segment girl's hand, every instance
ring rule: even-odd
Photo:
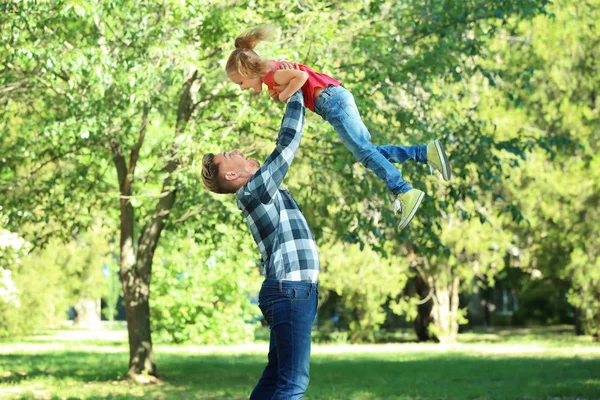
[[[284,103],[287,103],[288,99],[305,84],[308,78],[308,73],[300,69],[300,68],[296,63],[282,62],[279,68],[275,73],[273,77],[275,82],[278,86],[275,86],[274,89],[279,92],[278,99]]]
[[[287,86],[288,85],[280,85],[275,87],[274,87],[276,95],[277,96],[272,99],[278,100],[284,103],[284,104],[287,103],[288,98],[281,98],[280,93],[284,91]],[[280,70],[300,70],[298,64],[294,63],[286,62],[282,62],[279,67]]]

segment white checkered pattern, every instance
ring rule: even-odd
[[[246,221],[261,252],[265,278],[292,281],[317,281],[319,270],[319,256],[314,238],[300,208],[288,191],[281,186],[283,180],[299,147],[304,123],[305,110],[302,92],[298,91],[288,100],[286,110],[276,143],[276,148],[266,160],[264,164],[236,194],[238,208],[244,213]]]

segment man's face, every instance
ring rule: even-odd
[[[228,180],[244,179],[246,180],[256,173],[260,167],[260,163],[255,159],[252,158],[248,159],[238,150],[236,149],[232,151],[215,154],[214,158],[214,162],[219,165],[219,171],[221,176]]]
[[[247,78],[237,73],[229,73],[229,78],[232,82],[236,84],[243,90],[253,89],[256,92],[262,92],[262,81],[260,77],[252,78]]]

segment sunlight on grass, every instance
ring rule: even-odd
[[[433,344],[403,343],[368,345],[314,345],[311,369],[311,384],[306,398],[310,400],[329,399],[441,399],[445,398],[484,399],[594,399],[600,397],[600,345],[562,336],[561,332],[509,332],[481,333],[481,341],[476,340],[479,334],[473,333],[452,347]],[[57,332],[17,341],[0,342],[0,398],[5,399],[174,399],[247,399],[266,362],[267,342],[234,346],[176,346],[156,345],[155,350],[157,363],[164,378],[159,384],[143,386],[122,380],[128,361],[128,350],[125,338],[95,333],[86,337],[85,332]],[[488,341],[491,334],[509,339],[505,342]],[[124,332],[111,333],[120,336]]]

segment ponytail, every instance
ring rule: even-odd
[[[226,65],[226,70],[227,74],[237,73],[248,78],[253,78],[267,74],[270,68],[268,62],[261,59],[259,55],[253,50],[261,41],[270,39],[272,36],[272,28],[269,26],[260,26],[240,36],[235,39],[235,49],[231,54]]]
[[[235,49],[254,49],[258,43],[265,40],[269,40],[272,36],[272,28],[269,26],[260,26],[244,34],[237,37],[235,41]]]

